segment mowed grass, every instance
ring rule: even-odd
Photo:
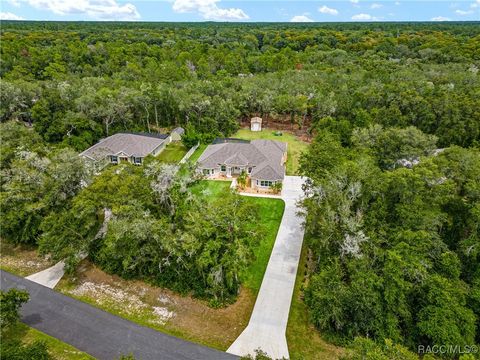
[[[307,258],[307,250],[304,244],[296,277],[296,281],[292,298],[286,334],[289,351],[291,360],[317,360],[315,359],[330,360],[339,359],[344,352],[344,349],[331,344],[323,340],[319,332],[310,321],[307,307],[303,300],[303,284],[305,277]]]
[[[299,175],[299,162],[302,152],[306,151],[309,144],[301,140],[293,134],[283,131],[281,136],[274,135],[274,131],[269,129],[264,129],[258,132],[253,132],[248,129],[240,129],[236,134],[231,137],[249,140],[260,139],[275,140],[288,143],[287,152],[287,156],[286,171],[287,175]]]
[[[74,347],[46,334],[19,322],[2,335],[2,342],[11,339],[19,340],[22,344],[31,344],[36,341],[41,341],[45,343],[48,349],[49,354],[56,360],[94,360],[94,357],[82,352]]]
[[[188,149],[180,142],[173,142],[169,144],[168,144],[164,150],[155,158],[159,160],[159,161],[167,163],[178,163],[184,156],[188,151]]]
[[[195,163],[199,158],[204,151],[208,145],[206,144],[200,144],[199,146],[191,156],[189,159],[190,162]]]
[[[214,201],[219,198],[224,194],[230,191],[231,181],[225,181],[201,180],[190,189],[193,194],[198,195],[204,195],[207,201]]]
[[[243,285],[253,290],[256,294],[259,291],[273,247],[282,218],[285,206],[284,200],[279,199],[245,197],[245,201],[253,203],[258,208],[259,218],[258,223],[252,224],[254,228],[260,231],[261,237],[259,244],[254,250],[255,257],[255,261],[251,264],[243,275]]]
[[[242,284],[257,294],[260,288],[263,278],[283,215],[285,205],[283,200],[279,199],[248,197],[241,197],[247,202],[253,204],[258,211],[258,222],[251,224],[252,228],[260,233],[260,240],[257,246],[253,249],[255,257],[255,259],[242,275]],[[192,192],[199,194],[204,194],[210,201],[214,201],[230,190],[231,181],[222,181],[202,180],[192,188]]]

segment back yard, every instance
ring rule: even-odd
[[[308,143],[301,140],[296,136],[290,133],[283,131],[281,136],[276,136],[274,131],[269,129],[264,129],[258,132],[253,132],[248,129],[240,129],[233,137],[247,140],[260,139],[275,140],[285,142],[288,144],[287,155],[288,157],[286,167],[286,175],[298,175],[299,169],[299,161],[301,153],[307,149]]]
[[[157,159],[163,162],[168,163],[178,163],[184,156],[187,153],[188,149],[180,142],[173,142],[169,144],[168,144],[164,150],[157,156]]]

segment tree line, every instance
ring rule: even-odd
[[[342,133],[342,142],[349,142],[352,129],[377,124],[400,127],[415,126],[427,133],[437,135],[439,146],[454,144],[467,147],[478,143],[480,118],[479,69],[480,38],[477,25],[466,23],[446,25],[420,24],[377,24],[373,27],[350,24],[312,25],[308,26],[208,24],[191,26],[166,24],[154,25],[143,24],[53,23],[6,22],[2,28],[1,90],[0,120],[19,119],[32,124],[37,132],[48,142],[65,144],[81,151],[102,137],[122,130],[153,131],[174,126],[189,126],[207,141],[216,136],[231,136],[238,127],[238,120],[257,114],[273,121],[285,122],[312,131],[319,130],[318,125]]]
[[[462,349],[480,343],[480,153],[478,149],[453,146],[439,150],[436,144],[437,138],[423,133],[415,128],[386,128],[376,125],[368,128],[354,128],[349,146],[342,145],[339,134],[324,132],[317,136],[302,160],[301,169],[310,179],[306,190],[310,197],[303,203],[306,219],[306,241],[311,252],[305,290],[305,300],[311,311],[311,318],[315,325],[341,343],[347,343],[355,338],[368,337],[368,341],[357,340],[354,344],[361,354],[387,354],[393,343],[402,344],[416,353],[419,346],[457,345]],[[453,358],[460,356],[458,352],[438,355]]]

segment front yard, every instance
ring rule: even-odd
[[[248,129],[240,129],[236,134],[231,137],[249,140],[260,139],[275,140],[288,143],[286,170],[287,175],[299,175],[299,162],[302,152],[306,150],[309,144],[301,140],[296,136],[290,133],[283,131],[281,136],[276,136],[273,130],[267,129],[257,132],[253,132]]]
[[[254,251],[256,259],[249,267],[243,276],[242,283],[246,287],[257,293],[260,287],[276,237],[282,219],[284,208],[284,201],[280,199],[249,197],[244,197],[244,200],[255,205],[259,212],[259,216],[260,222],[251,225],[261,232],[262,238],[258,246]],[[197,193],[203,193],[207,198],[214,199],[220,197],[224,193],[230,190],[231,181],[221,181],[205,180],[200,182],[191,190]]]
[[[183,296],[170,290],[151,285],[143,281],[122,279],[118,276],[108,274],[87,260],[82,262],[73,276],[62,279],[55,289],[61,292],[107,311],[145,326],[176,336],[225,351],[241,333],[248,323],[276,236],[283,212],[284,202],[278,199],[249,198],[245,197],[245,201],[254,203],[259,209],[259,222],[251,225],[262,232],[258,246],[253,250],[257,258],[242,275],[243,285],[237,300],[231,305],[216,309],[208,306],[208,302],[188,296]],[[16,247],[6,244],[2,244],[1,268],[19,275],[26,276],[41,270],[51,265],[49,262],[37,256],[36,250],[30,248]],[[222,197],[230,188],[230,181],[202,181],[191,190],[199,194],[204,194],[207,202]]]

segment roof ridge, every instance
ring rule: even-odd
[[[284,177],[284,173],[280,173],[267,161],[262,162],[264,163],[258,164],[260,165],[256,167],[256,171],[251,175],[255,176],[259,176],[257,175],[260,174],[264,171],[268,169],[268,168],[273,171],[273,172],[278,178],[282,178]]]
[[[218,149],[210,154],[209,156],[204,159],[201,160],[204,161],[205,161],[212,157],[213,155],[217,153],[220,149],[224,147],[225,144],[228,144],[226,143],[221,143],[217,144],[213,144],[208,146],[213,146],[218,145]]]

